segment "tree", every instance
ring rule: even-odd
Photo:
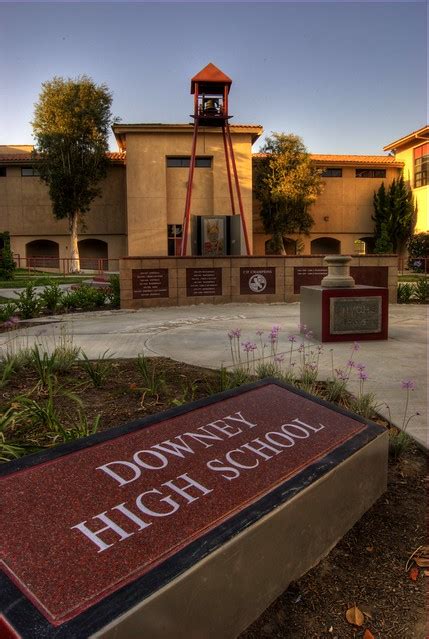
[[[372,218],[375,223],[374,233],[375,237],[375,253],[391,252],[400,253],[404,251],[407,242],[411,236],[415,222],[417,210],[411,190],[402,176],[394,179],[386,191],[384,184],[374,193],[374,214]]]
[[[321,192],[323,183],[318,169],[311,163],[311,159],[301,138],[295,134],[273,133],[266,141],[260,152],[267,155],[257,163],[255,178],[255,194],[261,205],[260,213],[265,232],[272,235],[272,246],[275,253],[285,254],[283,238],[286,234],[297,233],[308,233],[314,222],[308,210]]]
[[[108,161],[107,157],[109,128],[113,121],[111,111],[112,96],[106,85],[96,85],[88,76],[80,76],[76,80],[57,77],[42,84],[42,91],[35,106],[34,119],[32,123],[35,140],[34,159],[36,167],[42,181],[48,185],[53,208],[53,214],[58,219],[68,218],[71,238],[70,242],[71,272],[80,270],[78,243],[78,224],[83,223],[84,215],[89,209],[94,198],[100,195],[101,191],[99,181],[106,176]]]

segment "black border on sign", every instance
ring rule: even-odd
[[[4,573],[0,574],[0,613],[24,639],[83,639],[104,627],[174,579],[239,533],[319,479],[385,431],[382,427],[353,413],[273,378],[266,379],[216,394],[124,425],[0,465],[0,476],[6,476],[12,473],[44,463],[109,440],[129,434],[158,422],[166,420],[267,385],[273,384],[366,425],[367,428],[292,477],[237,514],[203,535],[147,573],[117,590],[72,619],[59,626],[53,626]]]

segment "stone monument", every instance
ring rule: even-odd
[[[300,291],[301,300],[300,311],[300,321],[312,334],[314,338],[322,342],[365,340],[383,340],[388,338],[388,288],[371,286],[356,285],[350,274],[350,268],[351,256],[331,255],[324,258],[329,273],[322,279],[320,286],[301,286]]]

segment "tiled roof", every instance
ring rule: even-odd
[[[390,143],[382,149],[386,151],[389,150],[393,150],[410,142],[422,140],[422,142],[429,139],[429,126],[428,124],[398,139]]]
[[[5,164],[5,163],[16,164],[28,163],[33,161],[32,158],[31,153],[27,152],[24,152],[13,154],[8,153],[3,155],[0,151],[0,163]],[[126,154],[122,152],[107,152],[106,154],[108,158],[112,161],[117,162],[121,162],[125,161]]]
[[[378,165],[399,167],[403,167],[403,162],[400,162],[391,156],[359,155],[344,155],[322,154],[310,154],[312,161],[326,165],[329,164],[354,165]],[[253,154],[253,158],[264,158],[268,154],[258,153]]]
[[[212,83],[225,84],[229,86],[232,84],[232,79],[228,76],[212,63],[210,63],[205,67],[191,79],[191,92],[193,95],[195,88],[195,83],[205,84],[207,83],[214,84]]]

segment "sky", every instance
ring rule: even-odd
[[[112,113],[124,123],[149,122],[177,123],[189,121],[193,106],[190,90],[190,78],[210,61],[231,77],[230,108],[233,123],[263,125],[265,135],[278,131],[299,134],[311,153],[383,154],[383,146],[427,124],[427,2],[232,2],[228,3],[196,2],[145,3],[109,2],[5,3],[0,1],[0,144],[33,144],[31,118],[43,82],[58,76],[75,78],[85,73],[98,83],[105,83],[113,93]],[[117,148],[113,134],[109,143],[112,150]],[[263,138],[255,146],[256,151],[263,142]]]

